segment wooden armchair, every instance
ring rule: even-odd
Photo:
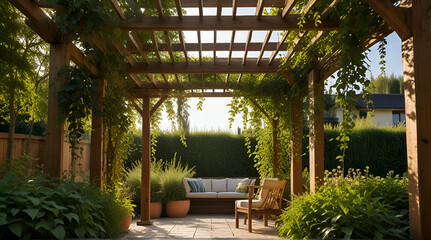
[[[268,226],[268,215],[276,215],[281,214],[282,208],[282,201],[286,185],[286,181],[273,180],[265,179],[262,186],[248,186],[249,190],[249,195],[248,200],[237,200],[235,203],[235,222],[236,228],[239,228],[239,213],[245,213],[244,225],[248,219],[248,228],[249,232],[252,232],[252,215],[263,215],[264,221],[264,226]],[[255,199],[254,189],[260,189],[260,193],[257,195],[257,199]]]

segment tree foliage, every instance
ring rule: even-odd
[[[404,92],[404,86],[403,77],[401,76],[396,76],[392,73],[390,76],[384,75],[380,75],[375,78],[375,77],[371,76],[371,80],[369,85],[368,87],[368,91],[372,94],[403,94]]]

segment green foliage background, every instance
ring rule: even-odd
[[[196,176],[201,177],[260,177],[254,166],[253,159],[248,156],[247,149],[244,145],[244,136],[225,133],[191,133],[186,136],[187,148],[181,143],[179,134],[162,134],[157,137],[156,159],[170,160],[176,151],[177,158],[181,158],[181,162],[191,167],[195,166]],[[364,169],[366,165],[370,167],[370,173],[380,176],[385,176],[391,169],[396,174],[402,174],[407,171],[407,163],[405,131],[405,127],[380,127],[360,125],[354,128],[351,137],[351,144],[346,153],[345,168]],[[340,130],[327,127],[325,131],[325,170],[335,169],[340,162],[335,158],[341,154],[336,140],[331,140],[338,136]],[[126,164],[130,168],[132,162],[141,160],[141,139],[139,135],[134,135],[132,152]],[[308,138],[303,137],[303,168],[308,167]],[[257,141],[251,137],[253,150]],[[305,129],[304,136],[308,135]]]

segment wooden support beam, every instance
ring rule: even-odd
[[[98,77],[99,75],[99,71],[95,66],[90,63],[87,57],[83,54],[81,50],[76,47],[75,45],[71,44],[70,45],[70,49],[69,49],[71,57],[71,61],[74,62],[77,66],[82,68],[84,67],[88,69],[91,74],[95,77]]]
[[[156,62],[150,65],[143,63],[137,63],[137,65],[128,67],[127,73],[132,74],[138,74],[142,73],[149,74],[202,74],[233,73],[275,73],[279,72],[278,66],[278,62],[272,65],[263,64],[258,66],[255,65],[255,60],[247,60],[245,65],[242,65],[242,62],[232,61],[231,60],[230,65],[226,65],[226,62],[222,61],[218,61],[214,64],[213,62],[202,62],[201,64],[198,62],[191,62],[187,63],[183,62],[176,62],[175,64],[167,62],[158,63]]]
[[[254,16],[236,16],[234,21],[230,16],[205,16],[201,18],[198,16],[184,16],[180,18],[177,16],[166,16],[162,19],[155,17],[146,16],[130,19],[130,21],[122,22],[114,21],[112,24],[113,27],[119,27],[126,31],[139,31],[143,30],[150,31],[175,31],[182,30],[197,31],[228,30],[281,30],[285,31],[290,30],[299,30],[298,23],[300,15],[289,15],[283,19],[278,16],[262,16],[259,20]],[[305,21],[301,30],[320,30],[322,31],[339,30],[339,22],[331,20],[321,20],[321,24],[316,27],[314,18],[308,17]]]
[[[61,39],[61,34],[53,20],[43,11],[39,7],[34,1],[28,0],[8,0],[13,5],[22,13],[40,30],[37,34],[42,34],[41,37],[45,41],[49,43],[60,43]]]
[[[150,123],[150,97],[143,97],[143,103],[142,128],[142,160],[141,167],[142,165],[141,178],[141,219],[137,223],[137,225],[151,225],[150,216],[150,173],[151,151],[151,146]]]
[[[137,98],[147,97],[154,98],[159,98],[165,96],[170,98],[183,97],[189,97],[193,98],[198,97],[196,98],[205,97],[234,97],[233,93],[229,92],[190,92],[182,93],[166,91],[154,90],[140,90],[142,91],[133,93],[133,96]]]
[[[232,50],[234,42],[235,36],[235,31],[232,31],[231,39],[230,44],[228,56],[228,63],[226,64],[230,65],[232,53]]]
[[[185,90],[196,89],[194,90],[201,89],[237,89],[238,87],[236,83],[232,83],[228,84],[224,83],[204,82],[196,83],[182,82],[178,83],[172,82],[174,83],[159,83],[157,87],[150,83],[144,83],[143,87],[141,88],[136,88],[129,90],[130,92],[139,91],[143,89],[154,89],[173,90]]]
[[[236,16],[237,10],[238,4],[237,6],[238,1],[236,0],[232,0],[232,19],[235,20],[236,20]]]
[[[202,19],[203,15],[203,0],[197,0],[199,12],[199,15]]]
[[[297,1],[298,0],[286,0],[286,2],[283,9],[282,13],[282,17],[284,18],[288,16],[290,12],[293,8]]]
[[[131,98],[133,99],[129,99],[129,100],[135,108],[135,110],[139,113],[141,117],[145,114],[144,113],[141,107],[136,103],[135,99]],[[133,95],[132,93],[131,95]]]
[[[237,81],[237,85],[239,85],[243,76],[243,73],[240,73]]]
[[[61,120],[60,111],[58,103],[58,91],[64,84],[64,79],[57,79],[57,74],[61,67],[70,65],[70,45],[67,43],[60,43],[58,44],[51,44],[50,47],[49,91],[48,100],[48,108],[47,131],[46,137],[47,141],[46,146],[50,146],[46,148],[46,158],[43,160],[44,172],[48,174],[52,177],[60,178],[63,172],[68,167],[64,156],[65,149],[64,148],[65,144],[64,125]]]
[[[251,98],[247,98],[264,116],[269,120],[267,121],[272,121],[273,119],[267,112],[255,99]]]
[[[159,18],[163,18],[163,14],[161,0],[155,0],[156,6],[158,12]]]
[[[202,49],[201,36],[201,32],[199,31],[197,31],[197,37],[199,48],[199,52],[198,50],[199,54],[199,63],[202,63]]]
[[[219,19],[221,17],[222,9],[222,0],[215,0],[217,1],[216,5],[217,3],[216,8],[217,6],[217,18]]]
[[[271,64],[274,60],[281,48],[281,47],[287,38],[290,32],[288,31],[286,31],[279,42],[278,42],[276,50],[273,51],[269,59],[269,63],[267,64]]]
[[[402,40],[406,40],[412,36],[412,12],[411,8],[396,7],[392,4],[390,0],[366,0],[367,3],[384,19],[386,23],[388,23],[391,28],[394,29]]]
[[[267,46],[269,41],[272,34],[272,30],[268,31],[266,35],[263,43],[262,44],[260,52],[258,58],[256,62],[256,65],[259,65],[262,58],[265,50]],[[287,48],[287,44],[285,44],[286,46]],[[283,42],[282,45],[284,44]],[[275,47],[277,47],[276,45]],[[250,49],[250,46],[249,47]]]
[[[255,16],[256,14],[257,19],[260,19],[262,15],[264,6],[264,0],[258,0],[256,8]]]
[[[431,18],[429,12],[431,8],[431,2],[428,0],[416,0],[412,2],[412,29],[413,39],[411,38],[403,41],[402,47],[405,97],[406,129],[407,152],[409,187],[409,202],[410,234],[410,239],[431,239],[431,175],[429,171],[431,164],[430,158],[431,154],[431,128],[429,123],[431,122],[431,103],[430,99],[431,85],[429,78],[431,74],[431,46],[430,42],[431,36]]]
[[[288,82],[290,86],[293,86],[295,82],[294,81],[293,79],[288,72],[284,71],[280,71],[279,74],[283,76]]]
[[[247,58],[248,50],[249,52],[248,47],[249,45],[252,37],[253,31],[249,31],[248,34],[246,41],[246,45],[244,50],[244,54],[242,64],[245,65]]]
[[[130,34],[129,32],[129,38],[131,41],[133,45],[133,50],[135,51],[131,51],[128,47],[129,52],[136,52],[136,51],[140,53],[144,60],[147,64],[150,64],[150,61],[146,53],[143,49],[142,43],[141,42],[138,36],[135,32],[131,32]]]
[[[203,2],[203,7],[232,7],[232,0],[206,0],[204,1]],[[264,7],[276,7],[281,8],[284,6],[285,0],[265,0],[264,5]],[[240,0],[238,1],[237,2],[237,7],[256,7],[258,0]],[[194,0],[181,0],[183,8],[184,7],[190,8],[194,8],[198,7],[198,3]]]
[[[121,20],[126,20],[126,19],[125,15],[123,11],[119,5],[119,4],[117,0],[110,0],[111,3],[115,11]]]
[[[213,60],[214,64],[215,64],[217,56],[216,55],[217,36],[217,31],[213,31],[213,35],[214,33],[213,38],[214,36],[213,45]],[[202,49],[202,44],[200,46]]]
[[[291,133],[291,157],[290,155],[291,161],[291,195],[298,195],[302,194],[302,146],[303,128],[302,99],[292,102],[292,110]]]
[[[98,84],[97,89],[97,95],[95,99],[95,103],[97,104],[97,110],[95,107],[92,111],[92,127],[91,134],[90,157],[90,181],[94,183],[101,189],[103,189],[103,155],[104,151],[103,144],[103,100],[105,93],[105,80],[102,78]]]
[[[308,83],[310,92],[309,103],[309,108],[310,112],[309,119],[309,124],[310,128],[309,132],[309,161],[310,183],[310,192],[315,193],[318,187],[323,184],[324,176],[324,106],[324,85],[320,78],[320,74],[318,70],[312,70],[308,77]]]
[[[177,13],[179,18],[182,18],[183,14],[182,13],[182,8],[181,1],[179,0],[175,0],[175,2]]]
[[[202,51],[214,51],[212,50],[221,51],[229,51],[230,43],[217,42],[216,44],[212,43],[201,43]],[[199,51],[199,43],[183,43],[171,43],[172,51],[184,51],[183,47],[189,51]],[[250,51],[261,51],[262,47],[262,43],[258,42],[250,42],[248,47]],[[278,45],[278,42],[269,42],[270,35],[264,49],[267,51],[271,51],[276,49]],[[144,52],[153,52],[155,49],[152,43],[142,43],[142,48]],[[235,51],[243,51],[246,44],[237,42],[233,43],[232,50]],[[168,51],[168,46],[164,43],[160,43],[156,45],[158,46],[158,51]],[[133,44],[129,44],[128,47],[129,51],[135,54],[140,54]],[[282,43],[281,48],[287,49],[288,43]],[[272,34],[272,30],[268,32]],[[267,39],[265,36],[265,41]]]
[[[183,31],[178,31],[179,35],[180,42],[182,50],[184,54],[185,60],[187,62],[189,61],[188,57],[187,50],[184,40],[184,38],[182,32]],[[173,52],[173,49],[172,50]]]
[[[152,116],[163,103],[168,97],[166,96],[162,96],[158,101],[151,109],[150,113],[150,117]]]

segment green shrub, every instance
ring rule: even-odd
[[[63,181],[61,186],[54,184],[50,181],[46,180],[43,176],[33,180],[19,178],[11,174],[7,174],[0,182],[0,238],[9,239],[21,238],[25,239],[34,238],[55,238],[59,239],[70,238],[89,238],[112,237],[120,233],[121,225],[119,217],[122,213],[120,207],[122,205],[118,202],[113,194],[104,193],[94,186],[87,184],[68,181]]]
[[[165,202],[170,201],[182,200],[186,200],[186,192],[182,181],[184,177],[193,177],[195,174],[194,167],[190,168],[186,165],[182,166],[181,161],[176,162],[176,155],[175,153],[173,159],[167,163],[161,176],[161,180],[162,188],[163,193]]]
[[[141,162],[135,162],[130,169],[126,171],[124,186],[130,190],[131,194],[132,203],[136,205],[136,211],[140,213],[141,199]],[[152,161],[150,165],[150,186],[151,202],[163,202],[163,194],[161,184],[161,177],[163,173],[164,163],[160,161]]]
[[[150,179],[150,188],[151,202],[163,202],[164,196],[162,189],[162,187],[161,180],[153,177],[153,178]]]
[[[325,185],[314,194],[305,194],[294,199],[291,204],[277,221],[279,228],[279,236],[285,238],[322,238],[326,239],[343,238],[350,238],[367,239],[371,238],[404,239],[409,237],[408,195],[407,178],[393,177],[390,173],[386,178],[367,176],[360,176],[359,172],[355,171],[345,179],[340,177],[328,178]]]

